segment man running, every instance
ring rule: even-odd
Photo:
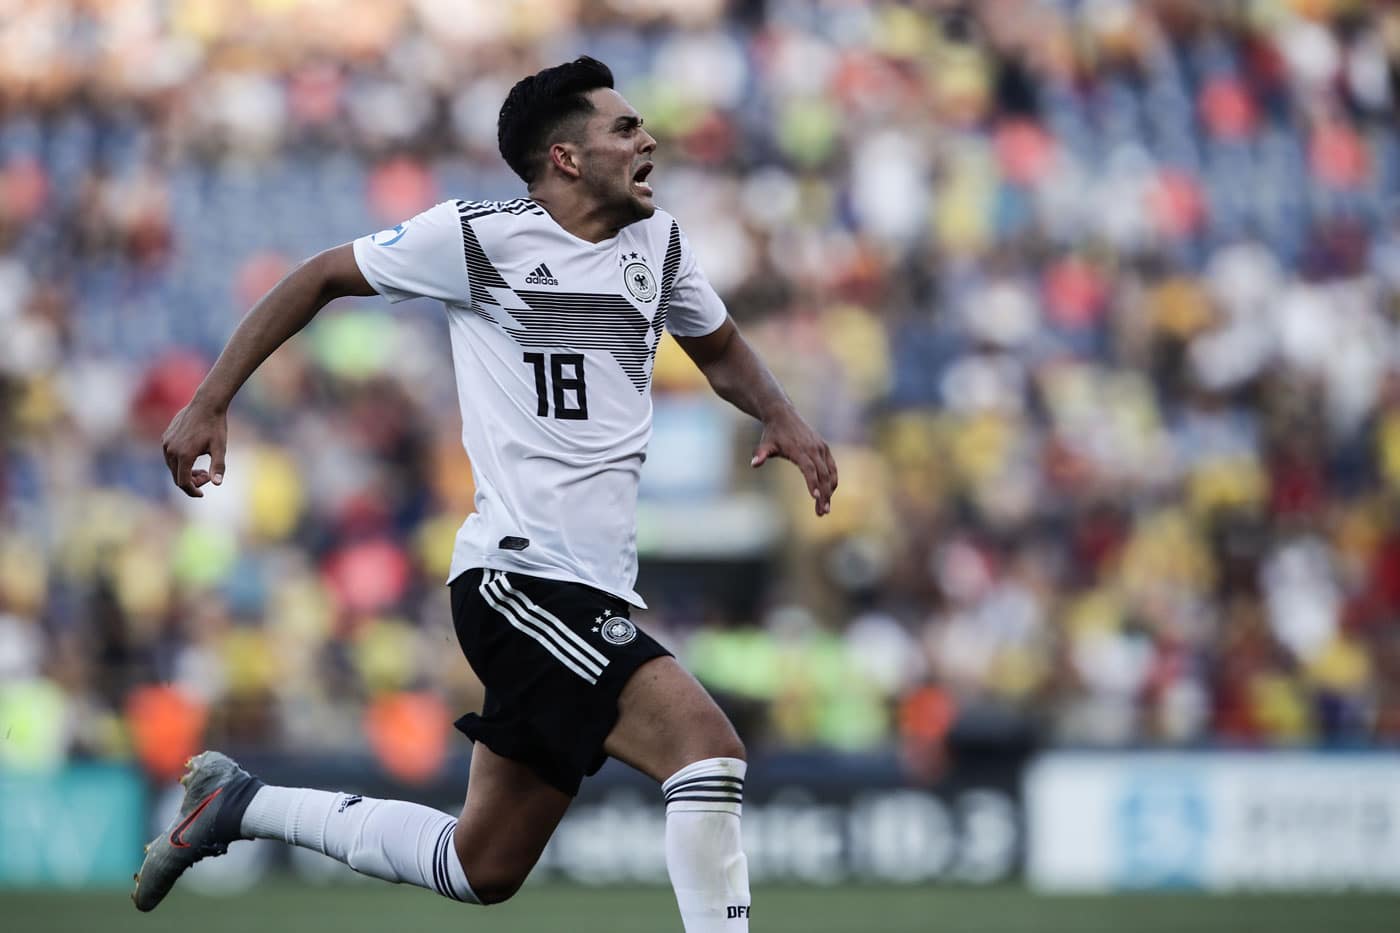
[[[250,373],[330,301],[343,296],[431,297],[445,304],[466,446],[476,481],[475,509],[456,536],[449,580],[454,624],[464,655],[486,687],[483,712],[461,717],[456,726],[475,742],[464,808],[458,820],[420,804],[264,784],[215,751],[191,759],[180,816],[149,847],[132,896],[140,910],[153,910],[188,866],[243,838],[271,838],[323,852],[370,876],[422,886],[456,900],[489,905],[511,898],[531,870],[585,777],[612,755],[660,782],[667,805],[665,859],[687,933],[747,931],[750,895],[739,820],[746,767],[744,747],[729,721],[699,683],[629,617],[643,603],[636,591],[635,512],[639,475],[651,429],[650,374],[663,327],[669,330],[721,397],[763,423],[752,465],[780,456],[801,468],[819,516],[828,512],[838,473],[827,445],[800,417],[772,374],[737,330],[672,216],[655,208],[649,177],[656,143],[600,61],[584,56],[517,82],[499,112],[501,155],[528,186],[528,198],[499,202],[446,201],[389,230],[320,253],[291,271],[242,320],[210,373],[164,434],[164,453],[176,485],[192,498],[224,478],[227,407]],[[192,466],[206,452],[209,469]]]

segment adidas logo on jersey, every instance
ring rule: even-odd
[[[525,279],[525,283],[529,285],[538,285],[559,286],[559,281],[551,273],[546,264],[540,263]]]

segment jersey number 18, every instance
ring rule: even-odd
[[[537,416],[546,417],[551,415],[550,402],[552,397],[554,418],[568,420],[584,420],[588,418],[583,354],[549,354],[526,352],[523,360],[533,366],[537,396]],[[569,391],[574,394],[574,404],[570,406]]]

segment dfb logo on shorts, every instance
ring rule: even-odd
[[[636,638],[637,630],[634,624],[629,619],[618,617],[613,617],[604,620],[598,630],[603,639],[611,644],[620,646],[628,644]]]
[[[745,905],[731,905],[727,907],[727,919],[747,918],[750,917],[750,907]]]

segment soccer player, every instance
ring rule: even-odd
[[[287,275],[246,316],[187,407],[176,415],[163,437],[164,454],[177,486],[193,498],[224,477],[227,407],[249,374],[328,302],[342,296],[431,297],[445,304],[463,422],[463,441],[476,478],[475,508],[456,536],[449,580],[454,625],[463,653],[486,687],[484,711],[458,719],[457,727],[475,742],[464,806],[459,819],[414,803],[263,784],[218,752],[205,752],[189,762],[180,816],[150,844],[132,896],[141,910],[153,910],[187,867],[243,838],[271,838],[323,852],[370,876],[419,885],[456,900],[489,905],[511,898],[527,876],[581,785],[611,755],[660,781],[666,803],[666,862],[687,933],[747,931],[750,895],[739,821],[746,766],[744,747],[729,721],[698,682],[629,617],[644,604],[636,592],[635,509],[638,481],[651,426],[650,376],[662,328],[669,329],[720,396],[763,423],[752,465],[784,457],[801,468],[819,516],[828,512],[838,473],[827,445],[800,417],[770,371],[736,329],[673,218],[655,207],[649,179],[656,144],[602,62],[582,57],[517,82],[501,108],[498,130],[501,155],[528,186],[528,198],[499,202],[446,201],[393,228],[317,254]],[[207,452],[209,469],[192,467]]]

